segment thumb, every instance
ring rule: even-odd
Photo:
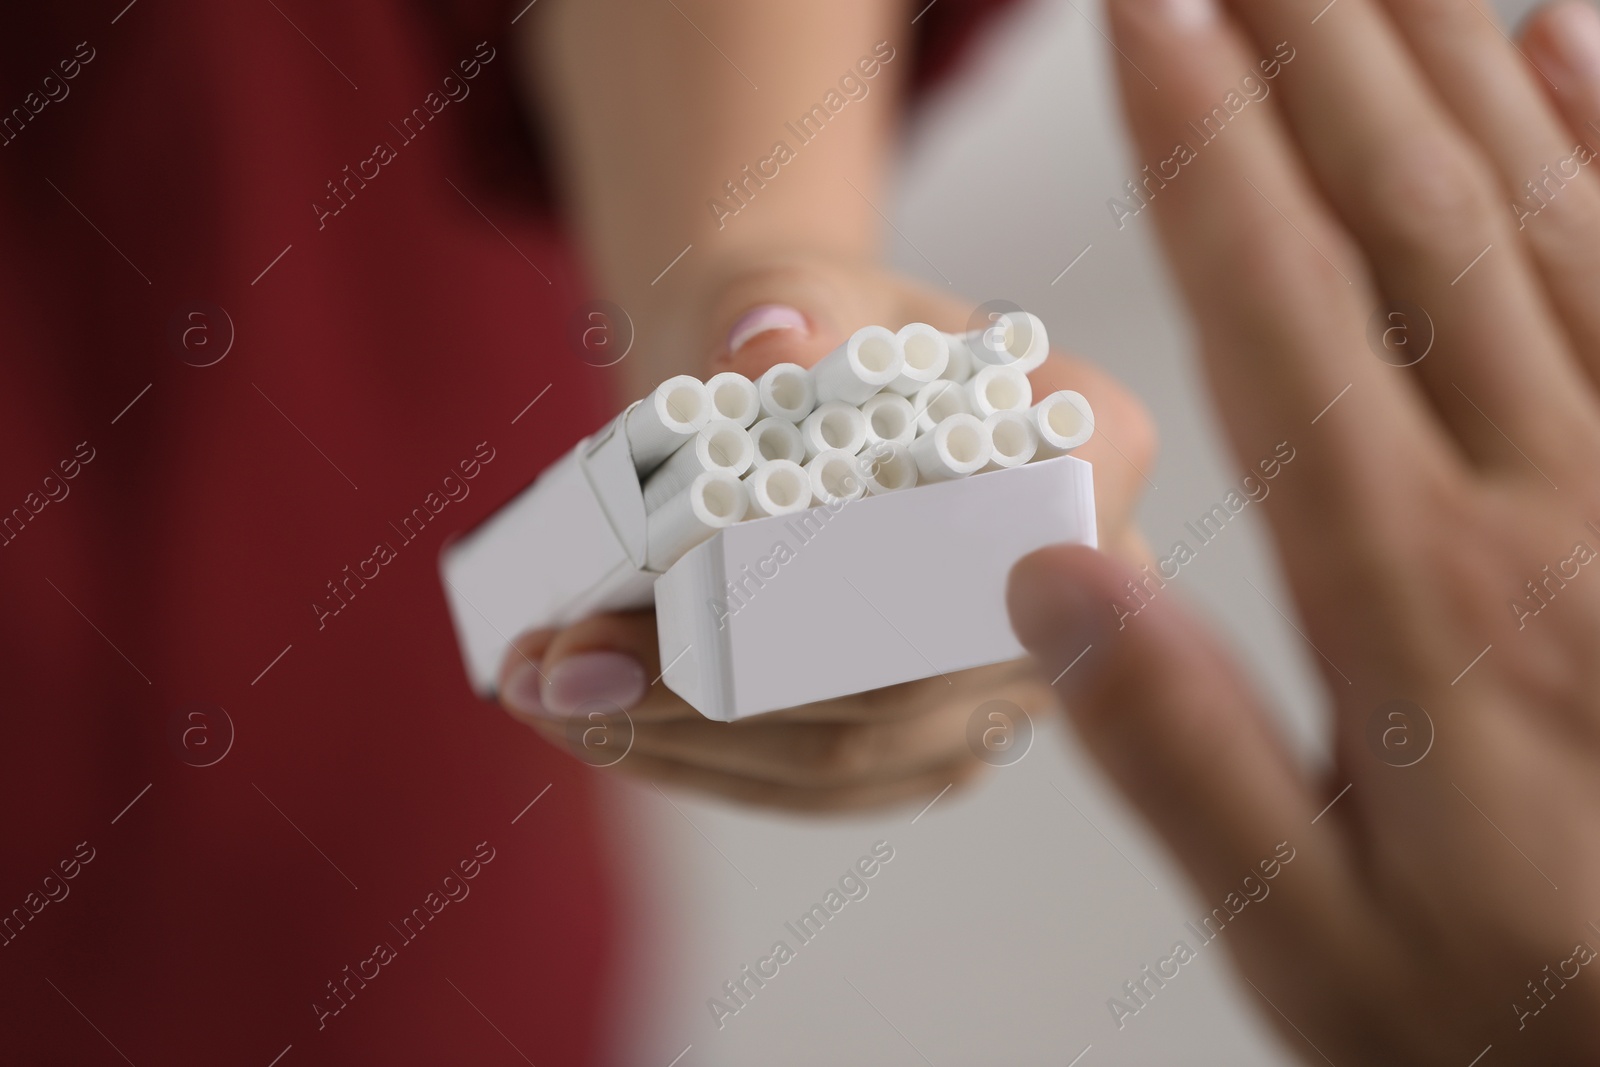
[[[846,341],[854,330],[868,323],[886,321],[893,311],[887,284],[828,263],[798,262],[751,271],[731,281],[720,291],[710,318],[714,369],[736,371],[754,379],[776,363],[795,363],[808,368]]]
[[[1053,546],[1024,557],[1011,572],[1007,602],[1016,634],[1060,694],[1079,735],[1092,755],[1177,855],[1208,899],[1221,899],[1286,841],[1305,856],[1314,800],[1271,725],[1262,704],[1212,637],[1173,602],[1174,596],[1148,568],[1140,572],[1112,557],[1082,546]]]

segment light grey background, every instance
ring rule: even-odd
[[[634,832],[628,862],[657,857],[648,922],[669,940],[669,960],[617,996],[619,1033],[627,1034],[623,1063],[666,1066],[689,1047],[677,1067],[738,1064],[1039,1065],[1183,1064],[1240,1067],[1285,1063],[1310,1049],[1281,1044],[1261,1020],[1273,1010],[1226,969],[1221,943],[1210,945],[1119,1032],[1106,1001],[1160,956],[1215,904],[1193,896],[1159,846],[1087,762],[1069,735],[1053,726],[1041,732],[1027,758],[919,815],[915,807],[881,816],[820,822],[751,814],[630,785],[618,808]],[[1160,553],[1244,474],[1221,448],[1146,213],[1118,231],[1105,204],[1134,173],[1117,120],[1101,6],[1076,0],[1031,4],[988,37],[962,76],[922,113],[893,201],[880,205],[903,236],[888,235],[898,267],[976,299],[1006,298],[1042,315],[1056,343],[1103,363],[1145,399],[1159,422],[1164,446],[1142,512],[1143,527]],[[1272,605],[1290,611],[1254,504],[1185,568],[1168,590],[1208,613],[1282,710],[1285,728],[1307,761],[1322,760],[1321,697],[1313,687],[1309,648]],[[782,924],[798,917],[880,838],[896,849],[864,900],[851,903],[719,1032],[705,1003],[780,938],[796,944]]]

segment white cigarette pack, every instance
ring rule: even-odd
[[[726,721],[1017,658],[1025,654],[1010,629],[1003,603],[1007,572],[1021,556],[1051,543],[1097,544],[1092,475],[1088,462],[1068,456],[735,524],[719,531],[658,574],[645,565],[647,511],[623,426],[628,412],[583,441],[498,512],[443,549],[440,562],[442,581],[470,681],[477,692],[491,698],[512,638],[530,629],[566,626],[590,614],[655,606],[664,684],[708,718]]]

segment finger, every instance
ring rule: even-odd
[[[1047,674],[1054,674],[1069,716],[1088,750],[1180,858],[1207,898],[1226,892],[1280,841],[1288,841],[1306,857],[1298,876],[1309,881],[1340,877],[1326,838],[1314,839],[1309,829],[1316,812],[1311,794],[1269,723],[1259,700],[1209,636],[1165,599],[1155,599],[1135,616],[1118,607],[1132,571],[1110,557],[1081,546],[1055,546],[1025,557],[1011,572],[1007,603],[1018,637]],[[1274,913],[1285,934],[1308,915],[1291,916],[1281,909]]]
[[[1434,419],[1393,369],[1366,355],[1365,327],[1376,300],[1357,249],[1318,194],[1288,140],[1271,97],[1249,105],[1213,140],[1194,150],[1190,120],[1238,90],[1240,72],[1259,69],[1240,32],[1205,0],[1164,3],[1117,3],[1110,8],[1117,39],[1129,62],[1120,66],[1122,94],[1140,157],[1149,161],[1143,180],[1171,262],[1199,327],[1211,387],[1237,455],[1248,465],[1288,441],[1299,455],[1294,478],[1283,480],[1283,506],[1267,512],[1287,544],[1319,543],[1332,535],[1370,540],[1375,530],[1402,523],[1428,494],[1420,490],[1457,464]],[[1413,463],[1395,464],[1396,455],[1412,457]],[[1159,77],[1156,89],[1140,71]]]
[[[1032,663],[1026,659],[1013,661],[938,675],[823,701],[765,713],[743,721],[749,722],[825,724],[884,723],[915,719],[946,703],[961,702],[970,707],[985,698],[985,694],[1000,690],[1015,691],[1015,698],[1031,712],[1041,703],[1041,695],[1027,687],[1037,681]]]
[[[707,319],[711,323],[710,347],[714,370],[734,370],[754,379],[776,363],[789,362],[809,367],[840,345],[862,324],[888,321],[891,298],[887,282],[863,285],[861,272],[810,261],[801,264],[768,266],[738,275],[723,286]]]
[[[1585,0],[1565,0],[1539,9],[1523,28],[1524,52],[1540,75],[1536,82],[1564,122],[1567,148],[1559,157],[1542,165],[1540,174],[1515,191],[1514,207],[1521,225],[1551,249],[1544,253],[1546,283],[1557,289],[1577,347],[1592,380],[1600,381],[1600,327],[1594,322],[1600,311],[1595,301],[1569,297],[1568,291],[1583,278],[1590,294],[1600,287],[1591,258],[1600,246],[1594,235],[1596,218],[1574,219],[1576,212],[1565,193],[1574,187],[1593,189],[1597,182],[1593,164],[1600,155],[1600,14]],[[1588,203],[1592,198],[1586,194],[1578,203]],[[1588,235],[1586,242],[1576,239],[1579,233]],[[1564,255],[1571,265],[1563,270]]]
[[[539,631],[519,636],[503,663],[498,691],[502,706],[518,717],[568,718],[591,714],[611,715],[625,712],[635,721],[658,721],[698,717],[698,713],[662,683],[653,611],[592,616],[560,631]]]
[[[813,787],[781,784],[713,771],[651,756],[629,756],[616,764],[617,769],[660,786],[682,789],[745,806],[811,814],[851,813],[899,805],[926,804],[948,787],[962,788],[983,770],[984,765],[968,753],[948,764],[895,782],[845,786]]]
[[[663,684],[653,612],[637,612],[594,616],[561,631],[535,631],[518,637],[503,664],[498,690],[501,705],[518,719],[564,721],[575,716],[626,714],[634,724],[683,721],[710,722]],[[886,723],[915,719],[946,702],[971,701],[975,695],[1033,680],[1032,665],[1023,660],[940,675],[765,714],[744,722],[785,723]],[[1040,701],[1031,696],[1026,707],[1031,713]],[[1027,693],[1019,687],[1017,700]]]
[[[809,787],[888,784],[944,766],[967,752],[966,726],[979,702],[975,696],[971,701],[950,702],[913,717],[878,723],[773,721],[768,715],[726,724],[697,717],[679,720],[634,723],[631,730],[602,723],[605,736],[631,736],[630,754],[646,755],[696,769],[782,785]],[[553,743],[575,749],[583,745],[585,739],[557,720],[531,720],[540,733]],[[992,694],[984,699],[1005,699],[1005,694]]]
[[[1587,370],[1591,378],[1600,372],[1600,304],[1592,296],[1600,286],[1600,183],[1580,161],[1576,142],[1557,110],[1563,104],[1583,98],[1586,80],[1591,101],[1600,85],[1600,17],[1587,2],[1556,6],[1541,23],[1546,32],[1535,35],[1546,48],[1537,67],[1517,53],[1489,5],[1478,0],[1387,0],[1387,5],[1410,48],[1455,119],[1495,167],[1510,206],[1513,227],[1531,251],[1540,277],[1579,352],[1588,352]]]
[[[1095,499],[1097,523],[1102,545],[1114,544],[1120,532],[1134,526],[1137,506],[1146,488],[1152,485],[1148,472],[1153,468],[1157,450],[1157,435],[1152,417],[1135,396],[1104,371],[1084,361],[1053,353],[1030,377],[1036,401],[1057,390],[1071,389],[1087,397],[1095,413],[1095,433],[1075,454],[1093,465],[1095,473]]]
[[[1539,75],[1536,81],[1565,123],[1568,147],[1574,142],[1585,143],[1594,148],[1600,140],[1600,14],[1586,0],[1562,0],[1542,6],[1527,21],[1521,33],[1523,48]]]
[[[1211,637],[1167,600],[1153,601],[1119,630],[1111,608],[1132,572],[1116,559],[1080,546],[1056,546],[1024,558],[1011,573],[1007,601],[1018,636],[1047,672],[1062,671],[1057,682],[1083,745],[1175,854],[1203,900],[1220,905],[1200,922],[1228,932],[1227,947],[1253,979],[1273,991],[1273,1000],[1317,1040],[1330,1015],[1345,1025],[1299,974],[1308,958],[1326,973],[1353,973],[1387,954],[1372,938],[1342,827],[1313,822],[1324,799],[1312,793],[1292,764],[1258,699]],[[1227,917],[1243,910],[1247,896],[1266,902],[1234,926]]]
[[[1560,329],[1553,321],[1526,248],[1518,241],[1495,169],[1440,104],[1436,92],[1372,0],[1337,0],[1312,27],[1302,8],[1267,0],[1236,0],[1235,11],[1260,51],[1291,41],[1295,56],[1278,78],[1284,116],[1328,201],[1363,247],[1380,293],[1419,304],[1433,324],[1435,351],[1412,372],[1458,441],[1478,463],[1537,481],[1541,459],[1559,468],[1572,462],[1571,439],[1586,430],[1590,415]]]

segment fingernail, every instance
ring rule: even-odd
[[[1166,17],[1177,27],[1186,30],[1200,29],[1213,23],[1216,19],[1217,9],[1212,0],[1163,0]]]
[[[583,710],[598,710],[593,705],[610,705],[612,709],[626,711],[640,701],[649,687],[644,670],[638,661],[622,653],[604,651],[577,654],[562,660],[547,671],[541,698],[543,714],[557,716],[571,716]]]
[[[753,338],[763,333],[776,330],[795,330],[800,337],[808,336],[809,332],[806,317],[790,305],[768,304],[753,308],[738,319],[729,330],[728,347],[730,354],[736,353]]]
[[[1556,7],[1548,17],[1545,39],[1547,57],[1559,70],[1549,72],[1556,81],[1565,83],[1562,87],[1569,90],[1584,89],[1592,91],[1600,84],[1600,14],[1586,2],[1571,2]]]
[[[541,696],[543,678],[535,664],[524,660],[510,668],[500,694],[501,702],[512,710],[525,715],[546,715]]]
[[[1186,32],[1201,29],[1214,23],[1217,18],[1217,8],[1213,0],[1133,0],[1132,6],[1149,18],[1177,30]]]

